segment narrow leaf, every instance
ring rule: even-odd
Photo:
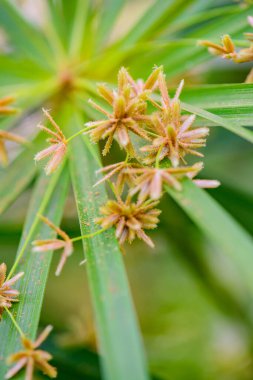
[[[181,13],[183,9],[188,7],[194,0],[156,0],[154,4],[150,6],[141,18],[137,22],[124,38],[120,41],[121,46],[125,47],[135,43],[147,36],[149,36],[152,32],[156,33],[165,26],[166,27]]]
[[[68,187],[68,172],[64,169],[57,172],[49,178],[42,174],[39,179],[31,201],[17,256],[18,258],[22,253],[22,259],[15,268],[15,272],[24,271],[25,273],[22,279],[18,282],[16,287],[20,292],[20,302],[13,306],[11,310],[20,326],[24,332],[31,339],[35,338],[38,325],[45,287],[51,261],[52,253],[48,252],[44,253],[34,253],[31,249],[31,242],[37,238],[44,239],[54,234],[50,228],[39,221],[38,213],[42,213],[50,218],[55,224],[59,224],[64,206]],[[8,355],[17,351],[20,349],[20,338],[15,328],[5,312],[0,327],[0,339],[1,343],[0,350],[0,356],[3,361],[0,366],[0,378],[4,378],[7,368],[5,361]],[[22,375],[16,379],[24,379]]]
[[[48,45],[44,37],[40,31],[26,20],[21,14],[15,6],[8,0],[0,0],[0,22],[1,26],[5,28],[8,36],[15,47],[19,51],[21,51],[26,54],[40,66],[48,67],[49,60],[44,58],[50,58],[50,50]]]
[[[29,184],[35,176],[37,169],[33,159],[35,154],[42,145],[42,136],[37,136],[39,137],[34,140],[34,144],[19,155],[7,168],[0,171],[0,214],[4,212],[8,207],[22,192]]]
[[[167,188],[168,192],[179,205],[188,215],[205,234],[212,241],[216,244],[223,254],[227,255],[231,258],[242,275],[242,280],[250,291],[251,293],[253,290],[252,267],[253,267],[253,241],[250,235],[205,191],[196,187],[190,180],[185,180],[183,184],[183,191],[179,192]]]
[[[248,126],[253,126],[253,84],[227,84],[225,85],[207,85],[185,88],[181,96],[181,100],[195,106],[199,107],[219,116],[229,119],[241,125]]]
[[[223,127],[231,132],[238,135],[248,141],[252,143],[253,143],[253,132],[243,127],[239,124],[231,120],[228,120],[212,113],[204,110],[198,107],[194,106],[184,103],[182,103],[182,108],[187,111],[195,114],[203,118],[211,121],[216,125],[218,125]]]
[[[149,378],[147,372],[143,348],[132,302],[122,259],[122,254],[119,249],[113,229],[84,242],[84,250],[87,261],[88,274],[96,320],[98,339],[102,357],[102,367],[104,378],[109,380],[116,379],[127,380],[131,379],[142,380]],[[75,139],[71,141],[70,154],[70,167],[79,216],[82,235],[99,229],[93,219],[99,215],[99,208],[106,200],[105,188],[101,187],[97,192],[92,189],[98,178],[94,172],[100,167],[92,152],[87,146],[82,139]],[[80,120],[73,116],[69,123],[72,129],[78,130],[82,124]]]
[[[97,31],[97,37],[96,35],[98,45],[103,46],[104,44],[107,40],[110,35],[110,33],[112,30],[118,16],[126,2],[126,0],[104,0],[101,8],[99,13],[100,21],[98,24]]]

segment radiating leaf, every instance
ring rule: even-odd
[[[253,143],[253,131],[250,130],[243,127],[238,123],[234,122],[236,121],[229,120],[223,117],[218,116],[210,112],[204,110],[198,107],[194,106],[184,103],[182,103],[182,109],[195,114],[205,119],[212,121],[215,125],[219,125],[243,138],[248,141],[252,143]]]
[[[227,84],[225,85],[207,85],[192,87],[186,87],[181,94],[181,100],[190,104],[191,105],[199,107],[219,116],[230,119],[240,125],[249,126],[253,126],[253,84]]]
[[[0,171],[0,214],[4,212],[8,207],[22,192],[29,184],[35,176],[37,169],[34,162],[33,158],[39,147],[42,145],[41,138],[40,139],[40,145],[37,139],[35,144],[28,148],[17,157],[10,165],[7,169],[2,169],[2,174]]]
[[[242,280],[251,293],[253,290],[252,267],[253,267],[253,240],[249,234],[229,215],[227,211],[220,206],[214,199],[203,190],[198,188],[189,180],[185,180],[183,184],[183,191],[181,192],[175,191],[169,188],[166,189],[172,197],[209,239],[216,244],[217,248],[221,250],[222,254],[227,255],[232,259],[241,274]]]
[[[84,242],[84,250],[87,263],[88,276],[96,319],[98,339],[102,357],[102,368],[105,380],[118,379],[125,380],[134,379],[143,380],[149,378],[146,367],[141,339],[136,320],[122,259],[122,254],[119,249],[118,244],[114,236],[115,231],[111,230]],[[99,208],[106,200],[105,190],[101,187],[96,193],[91,189],[97,178],[95,172],[99,166],[93,155],[82,139],[74,139],[71,144],[70,151],[70,166],[82,234],[88,233],[100,229],[94,223],[94,219],[99,213]],[[82,125],[81,120],[73,116],[69,123],[74,130]]]
[[[111,30],[112,30],[117,18],[117,17],[122,9],[126,2],[126,0],[104,0],[101,5],[100,8],[99,16],[99,20],[97,28],[96,37],[98,46],[103,46],[106,41],[110,35]]]
[[[15,47],[16,50],[28,55],[30,59],[35,60],[38,65],[44,67],[52,67],[50,60],[44,58],[50,58],[50,50],[48,45],[44,37],[39,30],[30,23],[19,13],[17,8],[8,0],[0,0],[0,21],[1,27],[5,28],[8,36]]]
[[[183,9],[188,7],[194,0],[156,0],[154,4],[150,6],[144,14],[136,23],[130,30],[120,43],[124,48],[137,42],[145,36],[149,35],[153,32],[157,33],[163,25],[168,26],[178,14],[183,11]]]
[[[59,224],[65,203],[68,186],[68,172],[63,168],[47,179],[43,173],[37,183],[36,188],[31,201],[18,252],[17,257],[22,254],[22,259],[16,267],[15,273],[16,273],[24,270],[25,274],[15,287],[20,291],[20,302],[15,305],[11,310],[21,328],[30,339],[34,339],[37,330],[46,282],[51,261],[52,253],[48,252],[44,253],[35,253],[31,251],[31,242],[37,238],[43,239],[55,236],[51,229],[40,221],[38,214],[43,214],[52,220],[55,224]],[[4,313],[2,321],[0,325],[0,341],[4,342],[8,336],[8,344],[1,344],[0,349],[0,356],[2,360],[6,359],[8,355],[17,351],[20,349],[20,338],[8,315]],[[3,379],[7,369],[5,362],[2,362],[0,366],[0,377]],[[23,375],[15,377],[18,379],[24,379]]]

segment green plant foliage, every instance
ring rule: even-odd
[[[40,321],[42,325],[49,322],[48,310],[41,313],[46,289],[46,304],[49,292],[54,294],[58,279],[48,279],[53,252],[33,253],[31,244],[34,240],[56,238],[55,233],[39,219],[42,213],[58,227],[64,214],[63,229],[84,242],[82,250],[75,247],[75,252],[64,268],[63,278],[68,275],[67,266],[71,267],[78,254],[84,255],[83,278],[86,271],[93,313],[90,337],[81,341],[81,347],[66,348],[57,343],[57,337],[68,324],[68,314],[76,310],[76,304],[89,308],[84,288],[70,288],[77,280],[74,276],[66,277],[63,290],[50,300],[55,316],[56,333],[44,346],[54,355],[61,379],[147,380],[151,378],[158,380],[201,380],[218,379],[249,380],[253,372],[251,361],[252,349],[252,314],[250,304],[253,292],[252,271],[252,218],[249,211],[252,206],[252,185],[249,177],[252,171],[253,115],[253,84],[238,82],[237,75],[250,71],[250,62],[236,68],[213,56],[202,46],[198,45],[199,40],[210,40],[217,43],[222,35],[228,34],[241,45],[244,32],[252,32],[246,17],[253,15],[253,6],[245,2],[189,0],[157,0],[150,2],[119,0],[42,0],[41,23],[33,22],[17,0],[0,0],[0,31],[3,35],[0,56],[0,97],[13,96],[17,114],[0,116],[0,131],[19,134],[31,141],[12,153],[9,166],[0,169],[0,220],[1,252],[10,244],[13,251],[15,228],[18,235],[28,208],[16,257],[1,253],[1,261],[11,263],[7,271],[12,275],[24,270],[25,274],[14,288],[20,291],[20,301],[9,309],[20,328],[31,339],[35,339]],[[196,126],[211,126],[205,157],[206,174],[224,183],[224,187],[209,193],[195,186],[189,178],[182,181],[182,191],[166,188],[169,198],[163,200],[161,228],[151,234],[156,246],[154,251],[162,254],[152,257],[141,241],[130,247],[129,255],[123,256],[113,228],[100,232],[95,220],[99,216],[100,208],[115,191],[111,183],[94,188],[94,184],[103,177],[95,172],[102,167],[126,159],[113,142],[110,158],[100,158],[99,147],[93,145],[88,136],[81,135],[85,123],[105,117],[87,104],[90,97],[107,112],[110,108],[97,96],[96,83],[107,82],[109,89],[114,88],[120,67],[127,67],[134,78],[146,79],[154,67],[162,65],[171,97],[181,79],[185,78],[185,85],[180,97],[184,117],[190,113],[197,115]],[[43,120],[42,108],[49,110],[65,136],[60,138],[61,148],[65,149],[63,162],[51,176],[45,176],[41,163],[34,164],[34,156],[47,147],[45,133],[35,126]],[[20,336],[5,310],[0,325],[0,379],[4,378],[8,368],[5,358],[21,349]],[[212,343],[217,337],[213,331],[223,325],[229,326],[239,337],[230,356],[225,342]],[[212,84],[213,68],[221,77],[225,66],[231,70],[232,83]],[[155,94],[148,105],[149,116],[155,101],[161,100],[161,95]],[[95,332],[97,340],[94,353],[87,349]],[[75,338],[80,338],[86,327],[83,321],[78,326]],[[153,166],[159,169],[159,149]],[[134,146],[141,145],[139,136],[135,137]],[[25,379],[23,370],[15,379]],[[130,23],[135,9],[139,15]],[[29,193],[29,206],[23,199]],[[5,149],[12,151],[12,145],[8,143]],[[205,83],[208,73],[211,83]],[[202,129],[202,139],[208,133]],[[145,154],[137,159],[142,163]],[[17,226],[9,230],[9,225]]]

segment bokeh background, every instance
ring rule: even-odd
[[[161,221],[159,229],[151,233],[156,245],[155,253],[141,242],[136,242],[130,247],[126,247],[124,259],[144,339],[152,376],[158,380],[251,380],[253,376],[253,303],[241,282],[235,266],[217,247],[212,245],[167,194],[163,199]],[[56,363],[60,370],[60,379],[100,379],[93,319],[86,276],[83,267],[79,265],[83,258],[81,245],[76,245],[75,253],[68,261],[59,279],[53,275],[59,255],[55,252],[46,292],[41,319],[41,326],[51,322],[55,327],[54,333],[47,345],[54,354]],[[205,151],[205,168],[203,176],[220,180],[223,185],[219,188],[211,191],[212,195],[251,233],[253,232],[253,157],[251,145],[219,128],[215,128],[208,140],[208,145]],[[27,190],[0,219],[0,248],[1,260],[11,264],[15,256],[30,196],[30,189]],[[228,83],[243,82],[249,69],[249,65],[235,65],[217,58],[207,65],[200,66],[186,75],[186,83],[192,84],[207,83]],[[118,22],[114,32],[117,36],[129,27],[152,1],[143,0],[129,2]],[[76,236],[80,233],[72,194],[70,193],[61,227],[72,236]],[[43,1],[19,1],[27,16],[37,23],[43,22]],[[37,123],[41,115],[34,114],[17,128],[29,128],[30,123]],[[17,154],[16,147],[9,145],[13,157]],[[4,35],[1,40],[4,47]]]

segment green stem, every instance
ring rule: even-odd
[[[17,267],[25,252],[27,246],[28,246],[30,239],[31,238],[38,223],[40,218],[39,215],[42,214],[54,190],[59,178],[64,166],[64,164],[63,164],[61,169],[59,169],[53,177],[47,188],[46,192],[37,214],[31,227],[22,247],[11,269],[7,278],[7,280],[11,278]]]
[[[83,129],[82,129],[67,139],[66,142],[67,143],[73,139],[81,134],[82,134],[91,128],[92,127],[87,127]]]
[[[17,323],[15,319],[12,314],[6,306],[4,306],[5,311],[6,311],[15,327],[19,333],[22,338],[26,336],[25,335],[18,324]]]
[[[159,157],[160,159],[160,155],[163,148],[163,145],[161,145],[158,151],[156,158],[155,167],[158,168],[159,168],[159,164],[160,160]]]
[[[148,134],[154,137],[158,137],[160,136],[150,131],[146,131]]]
[[[94,237],[95,236],[100,234],[109,228],[104,228],[102,229],[101,229],[93,233],[85,235],[82,235],[78,237],[71,239],[72,242],[74,242],[85,239]]]
[[[129,153],[126,154],[125,163],[127,163],[129,158]]]

